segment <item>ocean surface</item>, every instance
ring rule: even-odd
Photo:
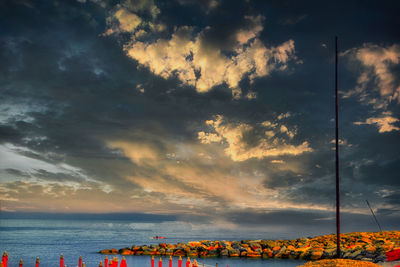
[[[137,245],[150,244],[157,244],[162,242],[173,243],[201,240],[231,240],[254,239],[282,239],[289,238],[288,234],[248,231],[242,232],[226,229],[197,228],[188,223],[172,222],[148,223],[144,222],[136,223],[125,220],[72,220],[54,219],[50,220],[42,219],[0,219],[0,254],[6,250],[9,256],[9,267],[17,267],[20,259],[23,259],[24,267],[35,266],[36,257],[40,257],[40,267],[58,267],[61,253],[64,257],[64,263],[69,267],[74,267],[78,265],[78,259],[81,255],[87,267],[99,267],[99,261],[104,260],[105,256],[98,253],[101,249],[130,247],[133,243]],[[209,258],[197,259],[201,266],[216,266],[217,262],[219,267],[243,267],[250,266],[254,267],[267,266],[298,266],[304,261],[285,260],[251,259]],[[151,257],[147,256],[126,256],[128,267],[150,267]],[[156,235],[165,236],[166,240],[155,240],[151,238]],[[163,266],[168,266],[168,258],[163,258]],[[173,258],[173,267],[178,266],[177,258]],[[159,258],[155,260],[157,267]]]

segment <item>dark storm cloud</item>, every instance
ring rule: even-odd
[[[124,37],[104,36],[107,26],[106,20],[115,4],[108,2],[102,6],[91,1],[81,2],[46,1],[24,2],[7,1],[0,4],[0,83],[2,111],[0,130],[0,144],[10,143],[29,150],[14,149],[14,153],[55,165],[66,164],[78,168],[80,173],[121,193],[125,198],[150,196],[167,205],[159,207],[172,210],[195,206],[196,220],[204,221],[224,216],[230,221],[240,224],[288,224],[294,223],[330,226],[332,222],[328,213],[285,210],[267,213],[241,211],[224,214],[213,209],[211,216],[202,216],[206,211],[193,200],[188,200],[183,204],[170,202],[167,192],[145,192],[146,184],[126,177],[144,177],[149,180],[166,181],[173,186],[201,199],[223,208],[230,207],[232,201],[218,194],[210,193],[176,177],[180,171],[189,176],[188,168],[203,178],[207,169],[218,180],[225,172],[234,177],[239,174],[248,175],[250,180],[259,171],[264,189],[276,190],[284,202],[333,206],[334,152],[330,141],[334,139],[333,98],[332,36],[339,34],[341,51],[361,46],[365,42],[394,44],[400,42],[397,30],[400,26],[395,12],[397,3],[388,4],[375,2],[323,4],[317,1],[302,2],[294,1],[251,2],[241,1],[177,1],[154,1],[160,11],[156,21],[167,24],[168,31],[159,35],[164,38],[174,31],[174,27],[187,25],[195,27],[195,33],[202,31],[201,37],[204,45],[226,51],[233,47],[234,37],[238,30],[252,28],[256,24],[244,16],[259,17],[263,28],[259,37],[265,45],[278,45],[290,39],[294,40],[296,55],[302,64],[289,64],[287,71],[258,78],[251,82],[245,77],[239,82],[244,95],[251,90],[257,93],[257,98],[250,101],[246,99],[233,100],[227,84],[217,85],[208,92],[200,94],[191,86],[185,85],[176,77],[165,79],[156,75],[126,55],[122,48]],[[340,114],[341,139],[348,141],[341,148],[341,165],[344,201],[343,205],[367,212],[363,199],[372,199],[377,205],[398,205],[398,193],[386,195],[379,190],[398,191],[399,155],[399,131],[380,134],[372,125],[354,125],[354,121],[365,121],[372,108],[360,104],[356,98],[340,99],[342,107]],[[245,123],[254,127],[243,139],[247,149],[256,146],[264,137],[264,130],[256,128],[265,120],[274,121],[278,115],[288,112],[292,115],[280,123],[296,129],[296,135],[286,142],[297,144],[307,140],[314,152],[297,156],[282,156],[233,162],[224,153],[224,147],[210,146],[210,153],[219,166],[195,159],[188,166],[178,155],[166,157],[181,144],[181,155],[192,149],[196,155],[205,151],[199,149],[198,131],[206,131],[205,121],[220,113],[229,122]],[[120,140],[150,147],[158,157],[159,166],[137,163],[120,147],[111,148],[108,142]],[[38,178],[47,183],[57,181],[81,182],[81,178],[65,173],[40,169],[36,173]],[[345,61],[341,62],[341,86],[343,90],[355,88],[357,76],[344,68]],[[92,184],[95,194],[103,194],[107,201],[123,201],[112,193],[108,195]],[[187,167],[172,174],[165,171],[164,166],[177,167],[170,162]],[[14,168],[6,170],[10,176],[23,177],[25,172]],[[398,118],[399,105],[391,102],[390,109]],[[388,224],[396,226],[395,214],[387,217]],[[39,194],[45,189],[45,185],[37,185]],[[369,217],[355,216],[358,222]],[[185,221],[188,215],[177,214]],[[393,73],[398,75],[398,68],[393,68]],[[271,163],[272,159],[284,163]],[[387,212],[396,210],[389,206]],[[368,16],[357,16],[362,12]]]

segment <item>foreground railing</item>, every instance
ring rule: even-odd
[[[105,255],[104,261],[100,261],[98,267],[127,267],[126,261],[124,256],[119,264],[118,262],[118,258],[114,256],[111,260]],[[200,264],[194,259],[192,264],[189,256],[185,263],[184,267],[212,267],[214,266],[204,264]],[[1,263],[0,262],[0,267],[8,267],[8,256],[7,252],[4,252]],[[84,262],[82,260],[82,256],[80,256],[78,262],[78,267],[86,267]],[[64,265],[64,258],[62,254],[60,256],[60,267],[67,267],[67,265]],[[180,256],[178,262],[178,267],[183,267],[183,261]],[[173,267],[172,258],[171,255],[168,262],[168,267]],[[155,267],[155,260],[154,255],[151,259],[151,267]],[[158,263],[158,267],[163,267],[163,262],[160,256]],[[39,267],[40,260],[36,257],[36,267]],[[19,267],[23,267],[23,260],[21,259],[19,263]],[[215,267],[218,267],[218,263],[216,263]],[[229,267],[229,265],[226,266]]]

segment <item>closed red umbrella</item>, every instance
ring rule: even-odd
[[[22,267],[23,265],[23,260],[21,259],[19,263],[19,267]]]
[[[62,255],[61,253],[60,258],[60,267],[63,267],[64,265],[63,253]]]
[[[109,262],[109,267],[113,267],[113,260],[115,259],[110,259]]]
[[[186,267],[190,267],[190,258],[189,257],[187,258]]]
[[[159,267],[162,267],[162,259],[160,257],[159,263]]]
[[[118,267],[118,259],[119,258],[115,257],[113,263],[114,261],[114,265],[112,266],[117,267]]]
[[[182,267],[182,260],[181,256],[179,256],[178,265],[178,267]]]
[[[152,256],[151,263],[151,267],[154,267],[154,256]]]
[[[82,256],[79,257],[79,262],[78,266],[81,267],[82,267]]]
[[[172,267],[172,256],[170,256],[169,261],[169,267]]]
[[[127,267],[126,261],[125,257],[123,257],[120,264],[120,267]]]
[[[2,262],[3,260],[3,266],[6,267],[7,267],[8,257],[8,255],[6,251],[3,253]]]
[[[107,267],[108,267],[108,258],[106,255],[104,262],[104,266]]]
[[[39,258],[37,256],[36,263],[36,267],[39,267]]]

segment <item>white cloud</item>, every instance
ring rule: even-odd
[[[309,146],[308,142],[305,141],[299,145],[288,144],[285,138],[275,136],[279,131],[287,134],[291,139],[295,136],[295,131],[289,131],[286,126],[282,125],[279,129],[275,126],[272,130],[266,131],[267,138],[259,138],[256,145],[249,146],[244,139],[244,136],[252,131],[254,127],[245,123],[226,123],[223,116],[218,115],[215,120],[207,121],[206,124],[212,127],[215,133],[206,133],[202,131],[198,133],[198,138],[202,143],[207,144],[214,142],[222,142],[227,146],[224,151],[226,155],[230,157],[234,161],[244,161],[253,158],[261,159],[266,157],[286,155],[299,155],[304,153],[314,151]],[[264,122],[259,125],[266,127],[270,127],[274,124],[270,122]],[[213,138],[204,138],[212,135]]]

